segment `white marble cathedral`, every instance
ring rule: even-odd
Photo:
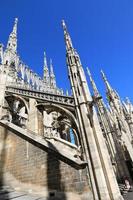
[[[56,198],[65,193],[60,199],[73,199],[96,200],[123,200],[120,188],[120,184],[124,184],[125,179],[128,179],[131,185],[133,182],[133,106],[129,99],[123,102],[116,91],[110,85],[104,73],[101,71],[106,88],[106,92],[108,103],[108,107],[104,102],[91,75],[89,69],[87,69],[93,91],[91,95],[84,71],[78,54],[74,48],[69,34],[64,21],[62,23],[66,48],[66,59],[71,87],[72,95],[64,94],[62,89],[59,89],[56,84],[56,79],[53,68],[52,60],[50,60],[50,67],[48,67],[46,55],[44,52],[44,58],[43,77],[40,77],[25,64],[23,62],[17,52],[17,19],[16,20],[9,38],[5,49],[1,43],[0,48],[0,119],[1,134],[3,134],[3,130],[8,130],[9,139],[6,142],[6,160],[3,172],[3,184],[8,180],[13,187],[16,182],[23,186],[28,183],[27,187],[34,188],[33,185],[39,186],[46,189],[45,195],[52,195]],[[20,170],[21,166],[20,161],[16,162],[18,158],[15,152],[19,151],[19,145],[12,146],[13,142],[20,140],[11,138],[10,134],[15,134],[11,137],[20,138],[27,143],[23,146],[26,152],[22,160],[27,159],[23,164],[24,167],[26,162],[30,162],[32,152],[31,153],[30,145],[40,148],[44,151],[52,153],[60,164],[60,175],[56,180],[47,175],[47,183],[42,184],[42,175],[36,175],[37,182],[27,175]],[[64,168],[72,170],[76,179],[72,179],[72,174],[68,172],[62,175]],[[45,164],[41,164],[40,171],[45,168]],[[32,173],[35,175],[38,169],[36,167]],[[54,171],[57,166],[53,166],[50,171]],[[54,181],[61,187],[52,185]],[[39,164],[43,160],[34,162]],[[34,158],[36,155],[37,149],[34,153]],[[50,163],[47,163],[47,170]],[[16,148],[14,153],[12,148]],[[59,177],[62,181],[59,183]],[[5,140],[1,139],[2,143]],[[30,173],[27,168],[28,174]],[[11,181],[9,177],[12,177]]]

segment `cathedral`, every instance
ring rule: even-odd
[[[73,46],[71,38],[64,21],[62,21],[62,25],[66,50],[66,60],[72,95],[65,93],[57,85],[52,59],[48,67],[46,54],[44,51],[44,56],[43,77],[41,77],[23,62],[17,51],[17,27],[18,19],[16,18],[14,24],[13,29],[9,36],[5,49],[3,44],[0,44],[0,141],[0,188],[7,185],[17,191],[23,191],[41,195],[39,199],[56,200],[123,200],[131,189],[133,182],[133,105],[128,98],[123,102],[118,93],[111,86],[106,76],[102,70],[101,73],[105,85],[108,104],[105,103],[100,93],[88,68],[85,74],[79,55]],[[90,86],[87,84],[86,75],[90,80]],[[93,93],[90,92],[90,87]]]

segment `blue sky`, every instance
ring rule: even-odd
[[[64,19],[67,25],[75,47],[80,55],[84,70],[88,66],[92,73],[100,92],[104,95],[104,85],[101,77],[100,70],[103,69],[111,84],[118,92],[121,96],[123,98],[127,96],[133,101],[133,94],[132,90],[133,80],[133,1],[131,0],[54,0],[0,0],[0,40],[5,46],[10,32],[11,32],[15,17],[19,17],[18,30],[18,52],[22,60],[36,72],[42,75],[43,65],[43,51],[46,50],[47,57],[53,59],[54,69],[57,79],[57,85],[65,90],[70,87],[67,73],[64,38],[61,24],[61,20]]]

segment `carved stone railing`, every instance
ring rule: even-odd
[[[42,92],[37,90],[28,89],[24,88],[20,88],[16,86],[17,87],[7,86],[6,89],[6,93],[11,93],[20,95],[37,99],[38,100],[42,100],[47,102],[51,102],[59,104],[66,105],[72,107],[74,107],[74,101],[73,97],[69,96],[61,95],[54,94]]]

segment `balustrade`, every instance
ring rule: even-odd
[[[74,99],[72,97],[60,95],[53,94],[41,92],[41,91],[30,89],[29,91],[29,88],[20,88],[20,86],[18,85],[14,86],[7,86],[6,88],[6,92],[18,94],[20,94],[24,96],[32,97],[42,100],[44,100],[52,102],[61,104],[68,105],[72,107],[74,106]]]

